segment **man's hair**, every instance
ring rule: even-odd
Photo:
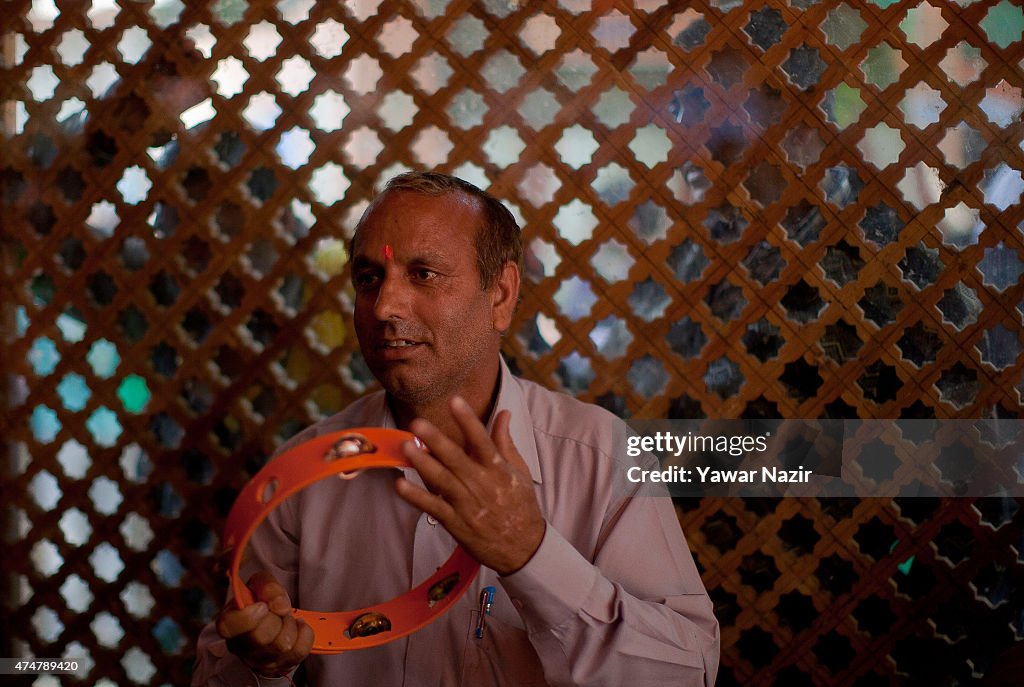
[[[482,223],[477,229],[475,244],[482,289],[487,289],[496,282],[506,263],[511,262],[523,269],[523,249],[520,229],[511,212],[498,199],[474,185],[456,177],[437,172],[410,171],[397,175],[388,181],[383,191],[373,199],[363,214],[356,228],[351,244],[353,250],[366,217],[388,194],[396,192],[408,192],[431,196],[441,196],[454,193],[461,194],[477,202],[482,214]]]

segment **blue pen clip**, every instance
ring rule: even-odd
[[[475,632],[476,639],[482,639],[484,633],[486,616],[491,615],[494,597],[496,590],[494,586],[488,586],[481,589],[479,600],[479,609],[477,625]]]

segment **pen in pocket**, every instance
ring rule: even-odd
[[[492,586],[488,586],[481,589],[479,600],[479,611],[477,625],[474,636],[478,639],[482,639],[484,633],[486,621],[485,618],[491,614],[496,589]]]

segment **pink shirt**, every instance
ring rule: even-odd
[[[512,376],[503,362],[496,411],[511,410],[511,436],[528,465],[548,528],[539,549],[524,568],[504,578],[484,567],[467,593],[443,617],[414,634],[376,648],[329,656],[310,656],[305,663],[311,685],[376,687],[580,685],[706,687],[713,685],[719,661],[719,627],[669,498],[623,494],[620,460],[610,456],[625,425],[605,410]],[[339,610],[367,606],[401,594],[433,572],[450,555],[455,543],[443,527],[393,494],[394,470],[367,470],[357,480],[325,479],[287,500],[254,536],[252,570],[267,568],[285,585],[297,607],[316,610]],[[200,636],[193,685],[225,686],[288,684],[283,680],[258,680],[226,647],[210,623]],[[377,392],[294,437],[286,446],[326,433],[357,426],[395,427],[383,392]],[[498,589],[482,640],[475,637],[479,591],[488,584]],[[410,468],[405,476],[422,483]]]

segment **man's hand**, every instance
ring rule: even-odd
[[[230,600],[219,614],[216,623],[217,632],[227,640],[228,648],[256,672],[267,677],[285,675],[309,655],[314,639],[313,631],[309,626],[295,619],[291,614],[292,604],[286,592],[270,573],[260,572],[252,576],[247,584],[256,602],[240,609]]]
[[[513,444],[509,431],[510,415],[504,410],[496,417],[491,437],[464,399],[455,396],[450,403],[451,412],[464,437],[465,447],[460,446],[427,420],[417,419],[410,426],[411,431],[426,443],[430,453],[410,441],[403,444],[403,452],[431,491],[426,491],[401,477],[396,482],[396,492],[410,504],[437,518],[454,538],[482,564],[504,575],[517,571],[527,563],[539,547],[546,528],[525,462]]]

